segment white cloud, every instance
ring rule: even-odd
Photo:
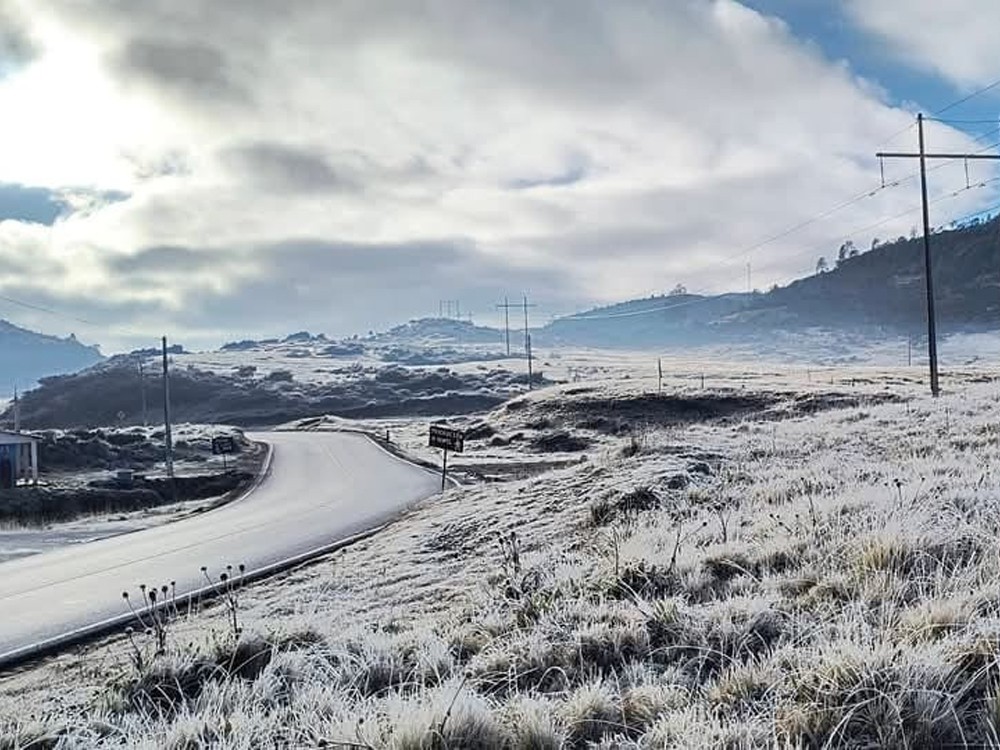
[[[745,257],[738,250],[877,183],[874,149],[911,120],[911,114],[885,106],[871,85],[794,38],[785,26],[730,1],[516,0],[327,3],[320,0],[147,0],[139,5],[87,0],[34,0],[24,9],[42,52],[38,61],[0,84],[0,111],[24,103],[0,156],[14,181],[57,187],[88,185],[127,191],[131,198],[58,221],[32,251],[51,257],[59,270],[46,281],[51,303],[89,311],[103,322],[127,314],[131,327],[173,331],[197,341],[308,327],[342,334],[437,310],[437,299],[461,297],[463,310],[491,311],[496,298],[528,288],[549,309],[560,310],[673,288],[720,291],[743,287]],[[752,254],[759,286],[801,275],[858,228],[917,205],[914,184],[878,195]],[[960,213],[986,200],[970,191],[935,210]],[[952,191],[965,177],[941,170],[934,189]],[[37,291],[38,285],[4,276],[0,291]],[[908,232],[913,216],[872,232],[882,237]],[[968,147],[961,135],[938,128],[937,143]],[[0,261],[24,245],[0,236]],[[170,263],[129,263],[161,252]],[[910,170],[894,164],[890,176]]]
[[[1000,3],[991,0],[848,0],[848,12],[862,27],[888,41],[893,49],[908,63],[923,70],[936,73],[963,88],[972,89],[989,83],[1000,77],[1000,58],[997,54],[997,30],[1000,26]]]

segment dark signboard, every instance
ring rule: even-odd
[[[214,455],[223,455],[236,452],[236,444],[233,437],[216,437],[212,439],[212,450]]]
[[[460,453],[464,450],[464,434],[462,431],[437,425],[431,425],[430,430],[430,438],[429,443],[430,447],[435,447]]]

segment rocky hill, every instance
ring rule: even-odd
[[[23,390],[31,386],[43,377],[74,372],[100,362],[103,358],[97,347],[84,345],[72,335],[67,338],[60,338],[33,332],[14,325],[4,320],[0,321],[0,397],[6,397],[12,393],[15,386]]]

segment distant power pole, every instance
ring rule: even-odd
[[[925,271],[930,383],[932,395],[936,397],[940,394],[937,348],[936,325],[930,240],[931,232],[929,213],[926,161],[930,159],[959,160],[1000,160],[1000,155],[979,154],[931,153],[925,151],[924,124],[924,117],[922,113],[917,115],[918,126],[919,152],[915,153],[881,152],[876,154],[880,161],[890,158],[919,159],[920,167],[923,223],[923,240]]]
[[[528,387],[530,391],[532,388],[532,379],[533,375],[531,337],[529,333],[526,342],[527,361],[528,379]]]
[[[14,387],[14,401],[13,405],[14,417],[14,433],[19,433],[21,429],[20,408],[19,397],[17,386]]]
[[[170,404],[169,381],[169,371],[167,345],[167,338],[165,335],[162,339],[163,396],[165,433],[164,432],[165,446],[165,458],[168,477],[172,480],[174,479],[173,450],[171,427]]]
[[[139,379],[141,398],[141,410],[143,427],[148,427],[147,397],[144,379],[144,363],[140,355],[137,365]]]
[[[506,354],[508,358],[510,355],[510,336],[509,311],[511,306],[507,297],[505,295],[503,304],[497,304],[498,309],[502,308],[504,311],[504,326],[505,334]]]
[[[747,262],[746,267],[747,292],[749,295],[752,291],[751,263]]]
[[[523,297],[524,328],[525,342],[525,352],[528,365],[528,389],[532,390],[531,355],[531,343],[530,341],[528,309],[537,306],[533,304],[529,304],[528,297],[526,293]]]

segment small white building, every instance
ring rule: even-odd
[[[23,433],[0,431],[0,489],[10,489],[23,484],[37,485],[38,479],[38,449],[39,439]]]

